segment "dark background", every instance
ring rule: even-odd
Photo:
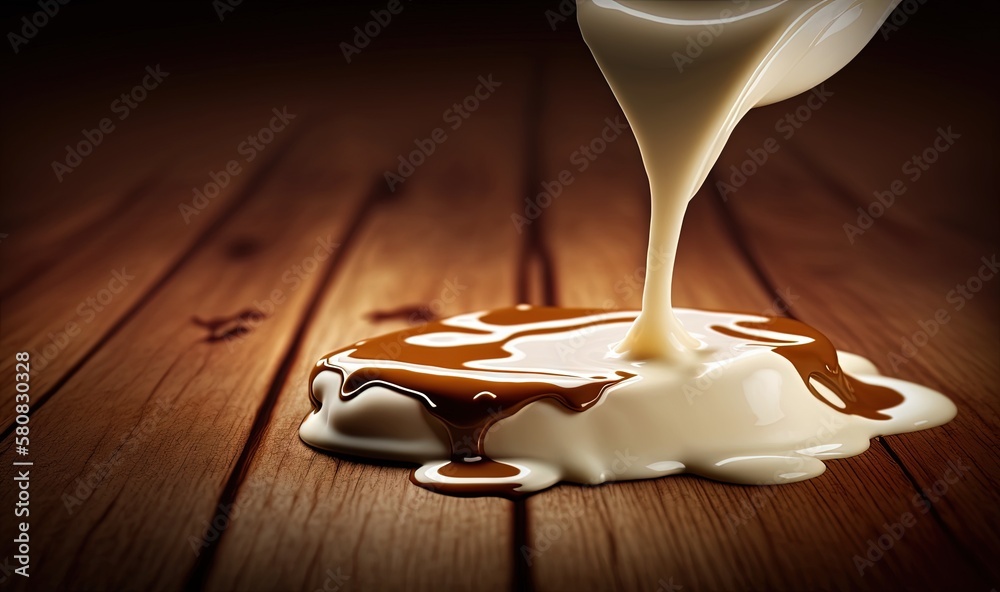
[[[65,143],[79,138],[73,122],[64,127],[45,125],[70,106],[73,111],[103,113],[111,96],[134,85],[145,66],[158,63],[173,75],[172,86],[179,82],[209,94],[231,85],[250,93],[291,76],[303,93],[315,88],[335,86],[347,67],[356,74],[366,68],[365,58],[346,64],[339,43],[353,41],[355,27],[371,20],[370,10],[384,10],[385,3],[258,2],[246,0],[219,18],[216,5],[207,0],[200,2],[68,2],[15,55],[6,38],[7,32],[21,32],[22,18],[40,10],[37,2],[6,2],[0,7],[5,43],[3,51],[2,167],[16,161],[21,175],[50,175],[49,164]],[[448,68],[448,53],[460,55],[463,47],[494,47],[498,55],[517,53],[541,55],[556,45],[585,51],[573,14],[551,27],[546,13],[563,11],[570,2],[412,2],[400,0],[404,8],[364,51],[364,55],[398,56],[400,70],[433,72]],[[998,54],[994,28],[1000,14],[997,2],[908,1],[919,8],[887,41],[877,34],[861,56],[883,80],[896,69],[927,81],[923,93],[943,95],[961,92],[991,96]],[[959,225],[997,219],[996,203],[984,186],[952,204],[957,210],[949,214]],[[0,186],[5,194],[17,188],[5,173]],[[14,159],[33,147],[40,151],[35,159]],[[996,117],[980,123],[986,128],[996,129]],[[343,88],[343,92],[364,93],[364,88]],[[405,108],[405,89],[400,89],[401,108]],[[580,67],[597,69],[581,59]]]

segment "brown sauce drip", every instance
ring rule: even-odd
[[[543,326],[522,329],[479,343],[462,343],[441,347],[411,343],[406,340],[417,335],[440,333],[465,334],[473,338],[489,335],[491,331],[459,327],[439,322],[431,322],[416,328],[369,339],[329,355],[326,363],[314,368],[310,383],[319,372],[334,369],[343,377],[340,396],[346,400],[373,386],[382,386],[421,400],[428,412],[443,422],[450,438],[452,463],[441,469],[443,475],[466,478],[496,478],[517,475],[517,469],[488,459],[483,450],[485,435],[490,426],[534,401],[549,398],[574,411],[582,411],[595,402],[610,388],[635,376],[626,372],[576,374],[550,371],[475,367],[478,362],[511,358],[512,353],[503,348],[514,339],[563,333],[569,335],[588,328],[610,323],[629,323],[630,319],[595,319],[590,311],[580,309],[534,308],[510,308],[491,311],[479,317],[479,321],[499,328],[587,319],[557,327]],[[377,367],[378,361],[390,361],[407,367]],[[463,371],[464,375],[449,375],[441,371]],[[561,380],[572,380],[572,386],[556,384]],[[468,462],[464,459],[476,457],[482,460]],[[318,402],[310,392],[314,406],[318,408]]]
[[[411,481],[421,487],[440,493],[464,497],[498,496],[516,499],[524,495],[516,490],[523,484],[516,482],[492,483],[465,483],[439,482],[431,484],[422,482],[416,479],[414,471],[411,475]],[[494,461],[485,457],[477,460],[451,461],[438,469],[439,474],[448,477],[467,479],[497,479],[514,477],[520,474],[520,470],[508,464]]]
[[[414,470],[410,476],[410,480],[413,484],[433,492],[460,497],[501,497],[514,500],[524,497],[528,494],[517,490],[523,484],[515,482],[493,483],[427,483],[417,480]],[[468,479],[471,475],[462,475]]]
[[[473,462],[452,461],[440,468],[438,471],[441,475],[452,477],[459,477],[470,478],[474,477],[489,478],[503,478],[516,476],[521,472],[517,468],[507,464],[487,459],[481,459]]]
[[[742,321],[735,324],[740,327],[808,337],[813,341],[803,344],[758,336],[721,325],[714,325],[710,329],[728,336],[746,340],[752,344],[773,346],[773,351],[793,364],[804,384],[815,397],[832,408],[843,413],[875,420],[887,420],[892,418],[882,412],[903,403],[903,395],[890,388],[868,384],[851,378],[840,367],[835,347],[827,337],[811,326],[790,318],[770,318],[764,322]],[[819,392],[811,383],[810,379],[815,380],[837,395],[845,405],[844,409],[837,407]]]

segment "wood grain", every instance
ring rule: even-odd
[[[365,195],[371,179],[349,172],[365,162],[360,154],[332,149],[325,138],[331,127],[319,126],[295,151],[284,166],[260,180],[241,209],[196,251],[170,282],[151,295],[150,302],[108,341],[58,393],[32,416],[33,437],[48,444],[31,450],[36,463],[47,468],[34,479],[33,511],[47,518],[35,524],[38,557],[54,557],[30,584],[47,588],[179,588],[196,557],[197,543],[220,510],[215,508],[228,475],[245,443],[255,415],[319,276],[314,271],[290,282],[285,273],[310,266],[309,257],[331,258],[322,246],[337,239],[352,220],[339,212],[353,210]],[[196,321],[230,317],[255,308],[262,301],[261,313],[210,331]]]
[[[104,225],[131,207],[150,207],[152,189],[185,168],[177,160],[203,158],[203,178],[196,179],[198,188],[210,181],[209,173],[222,167],[230,158],[239,157],[236,145],[267,122],[271,108],[288,105],[305,111],[310,101],[300,78],[297,84],[265,87],[245,79],[221,79],[209,72],[195,72],[166,68],[170,75],[122,120],[119,112],[109,112],[109,103],[119,94],[100,84],[95,88],[75,88],[71,106],[63,95],[32,97],[30,113],[30,133],[23,133],[24,121],[11,121],[11,135],[17,138],[16,150],[3,145],[4,164],[17,173],[0,177],[0,190],[11,199],[0,201],[5,237],[0,257],[6,271],[0,281],[0,295],[5,300],[12,290],[23,290],[49,266],[101,235]],[[91,129],[103,117],[109,117],[115,126],[71,173],[65,173],[60,181],[52,170],[52,162],[65,160],[66,146],[83,140],[81,129]],[[224,190],[213,202],[222,203],[237,192],[238,182]],[[184,197],[191,198],[191,184]],[[145,71],[135,73],[141,79]]]
[[[106,189],[94,203],[105,204],[88,224],[72,231],[63,240],[47,239],[39,247],[31,237],[22,241],[37,254],[37,260],[10,268],[12,275],[30,271],[27,289],[10,292],[2,298],[6,308],[17,313],[6,316],[0,343],[7,350],[32,352],[34,407],[38,406],[136,312],[156,288],[171,279],[193,252],[252,195],[261,181],[285,155],[287,142],[298,132],[290,123],[286,136],[279,135],[249,163],[236,147],[251,133],[255,134],[272,116],[270,109],[258,105],[249,118],[242,110],[237,121],[227,120],[206,130],[173,136],[174,144],[153,151],[153,157],[141,152],[125,162],[136,163],[125,168],[144,169],[149,158],[163,168],[135,182],[126,174],[121,182],[138,184],[119,186],[116,193]],[[184,219],[178,206],[193,203],[193,187],[204,188],[231,160],[237,160],[241,172],[202,209]],[[69,211],[43,215],[38,224],[44,225],[48,215],[56,221],[74,217],[75,207],[68,207]],[[0,410],[0,426],[9,434],[13,408]],[[11,376],[14,358],[0,360],[0,369]]]
[[[496,498],[462,499],[438,495],[411,485],[407,468],[357,462],[310,449],[300,441],[296,432],[308,408],[307,379],[317,359],[343,344],[403,327],[414,312],[441,315],[514,304],[517,277],[516,258],[521,239],[514,231],[509,218],[522,177],[518,153],[523,143],[523,66],[504,61],[492,72],[503,85],[406,182],[403,191],[365,218],[352,248],[315,311],[263,435],[249,458],[245,478],[234,500],[247,512],[225,533],[207,581],[207,589],[313,589],[323,586],[330,573],[346,575],[351,589],[506,589],[512,586],[513,504]],[[410,121],[434,117],[472,90],[477,74],[464,62],[447,82],[407,99]],[[399,107],[389,93],[374,109],[392,112]],[[403,311],[398,317],[376,322],[371,314]],[[391,126],[408,125],[390,116]]]

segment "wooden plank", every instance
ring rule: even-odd
[[[884,439],[887,447],[903,466],[916,491],[928,492],[910,503],[916,515],[924,516],[924,501],[931,501],[925,522],[938,521],[964,555],[977,558],[978,571],[995,583],[1000,577],[993,559],[1000,548],[1000,539],[992,526],[1000,517],[995,499],[1000,456],[990,442],[998,427],[998,297],[1000,285],[990,280],[982,281],[976,276],[996,252],[996,244],[937,215],[943,198],[969,208],[980,198],[962,194],[971,187],[988,188],[992,182],[986,169],[971,173],[963,169],[993,138],[988,128],[964,127],[962,140],[941,156],[941,166],[930,168],[920,180],[908,182],[908,190],[891,209],[851,242],[842,225],[857,222],[856,203],[874,201],[873,191],[886,189],[907,159],[927,145],[888,140],[889,132],[872,135],[869,120],[844,102],[822,112],[793,139],[811,148],[776,154],[748,189],[729,202],[747,233],[749,243],[773,281],[791,284],[803,297],[793,308],[802,319],[819,327],[844,348],[870,357],[883,373],[930,386],[950,396],[959,406],[958,418],[942,428]],[[813,161],[808,151],[819,144],[847,143],[844,138],[854,138],[853,155],[845,157],[857,173],[846,178],[836,157]],[[733,142],[732,154],[747,146],[756,146],[767,131],[764,124],[749,126]],[[979,104],[975,102],[948,110],[932,103],[925,108],[940,120],[963,118]],[[913,127],[934,135],[934,128],[916,123],[899,124],[904,136],[918,136]],[[889,94],[884,112],[873,113],[879,120],[897,102]],[[963,296],[957,286],[969,284],[980,291]],[[761,113],[756,121],[774,121],[774,110]],[[828,178],[846,179],[841,185],[825,183]]]
[[[121,212],[137,202],[150,191],[157,181],[154,170],[162,171],[172,165],[161,158],[146,158],[114,175],[105,175],[70,186],[56,185],[55,180],[46,177],[34,179],[37,184],[44,185],[52,192],[65,192],[57,205],[50,205],[30,218],[19,220],[5,216],[3,250],[0,255],[5,272],[0,280],[0,301],[9,301],[10,295],[26,288],[69,251],[103,230],[109,220],[114,220]],[[16,196],[17,201],[32,201],[37,197],[22,190],[6,189],[3,194]]]
[[[94,206],[93,218],[82,227],[55,224],[69,234],[63,240],[46,235],[43,243],[30,235],[35,224],[28,224],[22,246],[37,252],[31,262],[5,269],[12,277],[28,270],[29,285],[4,297],[2,348],[6,351],[30,351],[33,359],[33,409],[46,400],[145,300],[150,292],[176,270],[195,246],[220,222],[225,220],[255,187],[260,175],[281,159],[286,141],[297,133],[295,120],[251,161],[237,150],[240,143],[269,123],[272,105],[256,104],[254,109],[241,109],[199,133],[183,125],[170,140],[162,140],[156,125],[148,130],[154,153],[165,152],[171,157],[152,157],[167,168],[145,177],[127,193],[131,175],[124,176],[116,191],[127,191],[118,195],[102,184],[95,201],[111,205],[111,211]],[[240,172],[203,208],[185,219],[178,206],[193,204],[193,188],[206,189],[229,162],[237,162]],[[102,176],[114,177],[118,168],[144,168],[148,157],[140,152],[132,159],[116,163]],[[85,200],[96,196],[85,187],[68,186],[59,203],[72,202],[76,195]],[[70,204],[50,208],[55,221],[77,216],[82,210]],[[13,409],[0,410],[0,422],[5,434],[10,431]],[[12,376],[14,359],[6,356],[0,363],[0,369]],[[296,108],[290,111],[304,118],[308,113]]]
[[[857,588],[877,589],[952,584],[969,569],[937,524],[928,520],[919,522],[876,569],[862,577],[855,568],[852,555],[865,553],[867,540],[886,522],[908,510],[913,488],[886,451],[876,447],[859,457],[831,462],[822,478],[778,487],[743,487],[683,476],[594,487],[563,485],[529,499],[529,549],[534,579],[539,589],[671,589],[669,585],[716,589],[761,588],[768,589]],[[638,306],[638,293],[622,299],[619,281],[642,267],[645,244],[644,183],[635,143],[629,137],[616,142],[547,214],[562,304],[596,307],[604,298],[624,306]],[[678,305],[781,314],[782,298],[793,303],[804,297],[790,280],[766,286],[734,240],[709,191],[702,191],[691,204],[680,245],[675,293]],[[615,106],[594,67],[588,80],[554,80],[560,111],[552,114],[555,134],[573,136],[564,145],[573,146],[596,136],[600,122]],[[591,96],[589,104],[571,101],[572,96]],[[571,72],[569,64],[558,72]]]
[[[43,97],[35,96],[14,108],[18,116],[4,123],[8,139],[0,149],[7,172],[0,180],[5,195],[13,197],[0,204],[5,230],[9,234],[7,246],[24,254],[31,250],[20,251],[22,242],[42,244],[41,239],[58,239],[107,215],[109,207],[120,199],[125,188],[157,169],[172,147],[169,143],[150,143],[139,145],[138,138],[148,139],[147,129],[152,121],[165,115],[165,105],[159,102],[156,90],[123,120],[119,119],[121,113],[110,112],[109,106],[120,90],[103,88],[98,92],[74,88],[73,102],[68,105],[65,95]],[[116,129],[103,135],[89,153],[86,145],[79,148],[85,154],[73,170],[58,177],[52,163],[67,161],[67,146],[90,143],[82,132],[95,129],[104,117],[110,118]],[[146,72],[136,72],[139,82]]]
[[[297,437],[298,426],[309,407],[306,394],[309,373],[320,356],[346,343],[407,326],[406,318],[430,312],[440,316],[512,304],[516,278],[515,258],[520,239],[508,219],[520,186],[523,85],[521,64],[481,57],[477,60],[440,56],[448,75],[438,80],[418,72],[422,84],[410,86],[413,74],[392,69],[383,76],[407,87],[405,115],[390,115],[402,108],[398,94],[387,89],[366,115],[366,123],[386,119],[421,138],[441,124],[441,113],[473,91],[478,76],[491,74],[503,85],[438,148],[406,183],[402,196],[368,217],[329,292],[324,294],[281,389],[270,419],[250,457],[235,502],[244,514],[225,531],[207,579],[207,589],[312,589],[336,584],[335,576],[346,576],[350,589],[510,589],[513,519],[511,502],[494,498],[462,499],[438,495],[412,485],[405,467],[355,462],[309,449]],[[395,152],[385,152],[385,162],[394,162]],[[379,85],[367,97],[378,96]]]
[[[209,170],[235,156],[237,143],[259,128],[271,108],[292,101],[298,105],[303,101],[285,88],[252,88],[243,80],[224,79],[170,67],[163,70],[170,74],[133,109],[110,111],[110,106],[121,90],[101,85],[97,88],[74,88],[73,103],[67,106],[65,95],[32,98],[30,103],[17,106],[19,117],[5,128],[10,138],[0,150],[9,173],[0,178],[0,189],[11,198],[0,204],[5,238],[1,255],[5,272],[0,280],[0,294],[6,295],[16,281],[19,289],[41,269],[96,236],[125,209],[146,204],[151,187],[178,157],[205,158],[205,184]],[[66,146],[86,142],[82,130],[92,130],[102,118],[109,118],[114,126],[70,173],[63,173],[61,181],[54,172],[52,162],[66,160]],[[226,148],[227,153],[216,155],[222,162],[210,162],[206,150]],[[234,192],[232,186],[214,201],[221,202]],[[147,72],[140,70],[135,75],[137,84]],[[192,96],[198,97],[197,106],[190,108]]]
[[[32,459],[39,468],[32,481],[32,548],[41,565],[29,584],[41,589],[180,588],[197,556],[191,551],[217,513],[216,505],[228,476],[249,435],[252,422],[321,273],[312,268],[320,258],[329,262],[337,249],[332,245],[352,224],[351,214],[368,190],[370,176],[353,172],[374,166],[363,146],[328,141],[332,127],[318,126],[267,179],[259,179],[243,206],[193,253],[189,261],[78,371],[51,401],[32,415]],[[241,318],[210,332],[202,321],[235,316]],[[7,438],[4,449],[11,453],[12,438]],[[245,314],[259,307],[264,314]]]

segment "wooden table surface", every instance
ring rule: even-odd
[[[584,47],[568,44],[540,51],[427,51],[416,61],[395,53],[366,55],[363,67],[335,67],[318,82],[315,69],[273,71],[243,83],[205,72],[175,72],[61,183],[49,164],[102,116],[110,93],[49,100],[46,118],[4,146],[0,377],[12,393],[15,351],[31,351],[31,580],[4,573],[4,589],[437,590],[966,589],[988,591],[1000,582],[998,411],[1000,281],[976,278],[986,262],[996,261],[995,101],[980,88],[912,64],[906,67],[865,55],[826,84],[822,102],[802,96],[755,111],[742,123],[688,212],[679,253],[675,298],[679,306],[794,316],[823,330],[841,349],[869,356],[883,372],[939,389],[958,404],[958,418],[940,429],[876,439],[864,455],[830,462],[821,478],[777,487],[737,486],[686,476],[587,487],[563,484],[521,501],[447,498],[410,485],[406,467],[359,462],[315,452],[298,440],[310,369],[322,353],[426,318],[520,303],[627,309],[640,305],[649,193],[632,133],[604,131],[622,115]],[[392,192],[384,174],[440,126],[448,137]],[[572,180],[531,223],[518,228],[511,218],[565,170]],[[238,144],[271,122],[274,108],[295,115],[249,163]],[[906,190],[853,238],[844,230],[897,179]],[[480,75],[500,83],[456,129],[446,110],[475,92]],[[933,145],[941,130],[959,134],[915,180],[902,165]],[[214,196],[193,208],[193,188],[205,190],[231,160],[240,168]],[[15,459],[13,402],[0,408],[4,459]],[[603,134],[613,137],[591,161],[578,152]],[[746,165],[770,137],[777,148],[762,164]],[[741,181],[730,166],[758,169]],[[16,469],[6,461],[0,471],[9,484]]]

